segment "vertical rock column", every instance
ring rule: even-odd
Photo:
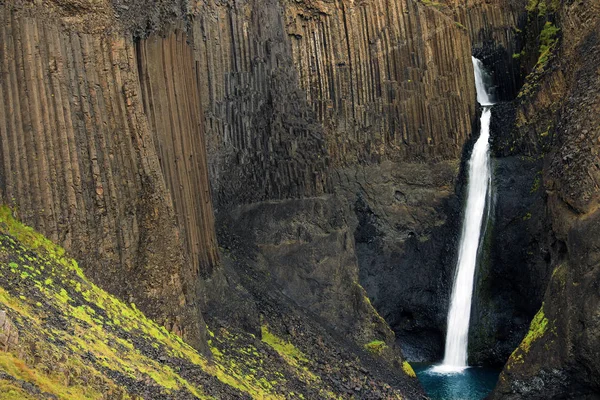
[[[458,158],[471,130],[471,122],[475,113],[475,90],[472,76],[471,45],[467,31],[456,25],[453,19],[432,8],[422,6],[412,0],[394,2],[379,0],[360,4],[349,1],[334,2],[295,2],[270,0],[267,5],[252,0],[229,4],[203,4],[193,25],[195,52],[203,82],[202,92],[211,180],[214,184],[217,207],[227,201],[237,204],[268,199],[295,198],[330,191],[328,176],[329,166],[377,162],[384,160],[433,160]],[[246,189],[242,195],[236,192],[237,181],[243,181]]]
[[[295,198],[322,194],[326,190],[328,161],[322,129],[299,86],[285,32],[282,8],[276,0],[259,1],[251,0],[233,4],[208,2],[197,12],[198,17],[192,25],[196,58],[201,82],[202,103],[205,113],[205,124],[211,182],[215,191],[215,204],[218,209],[269,199]]]
[[[475,94],[472,75],[470,40],[466,32],[458,27],[452,19],[431,7],[424,7],[412,0],[393,1],[377,0],[368,2],[285,2],[287,30],[290,37],[294,61],[301,84],[312,107],[326,129],[329,153],[334,161],[343,164],[386,160],[429,160],[459,158],[464,143],[471,131],[471,122],[474,115]]]
[[[164,38],[155,36],[148,39],[139,41],[136,45],[144,108],[150,122],[165,179],[172,195],[178,223],[184,233],[184,241],[195,270],[206,276],[210,274],[218,259],[218,251],[214,228],[214,220],[207,166],[207,159],[203,125],[204,123],[198,84],[199,80],[192,47],[188,45],[185,33],[178,29]]]
[[[151,317],[187,338],[194,345],[202,348],[204,324],[196,306],[194,273],[188,268],[175,222],[170,196],[165,185],[147,119],[143,111],[132,40],[122,35],[85,34],[54,23],[52,18],[42,20],[23,16],[7,7],[0,9],[0,198],[18,212],[18,217],[65,247],[78,260],[88,276],[97,284],[123,299],[132,302]]]

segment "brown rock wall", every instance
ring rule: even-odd
[[[192,25],[195,50],[201,84],[202,105],[204,109],[210,174],[217,209],[227,205],[248,203],[261,200],[318,195],[325,190],[328,161],[322,129],[299,89],[291,62],[291,54],[284,31],[281,6],[275,0],[253,1],[231,4],[202,4]]]
[[[542,136],[546,142],[544,158],[543,185],[547,198],[547,207],[556,244],[551,257],[553,272],[546,291],[540,314],[545,320],[533,322],[529,334],[507,362],[492,397],[496,399],[545,399],[549,398],[586,399],[598,398],[600,375],[600,325],[597,317],[600,312],[600,297],[597,290],[600,277],[599,229],[600,225],[600,195],[598,157],[600,139],[600,76],[597,71],[600,60],[600,2],[596,0],[588,2],[562,2],[556,16],[563,37],[547,65],[530,83],[517,108],[517,120],[521,132],[527,132],[532,143]]]
[[[470,57],[471,45],[467,34],[456,26],[453,21],[434,9],[422,6],[411,0],[395,2],[378,0],[366,2],[341,1],[337,2],[285,3],[287,30],[300,83],[312,108],[326,129],[329,154],[335,162],[344,164],[388,159],[399,160],[427,160],[455,158],[460,156],[462,146],[471,131],[475,95]]]
[[[239,203],[268,199],[307,196],[329,191],[328,166],[370,162],[391,158],[421,160],[457,158],[471,130],[471,121],[475,113],[470,41],[467,33],[444,14],[410,0],[394,3],[379,1],[364,3],[305,3],[275,2],[259,5],[252,1],[227,5],[203,5],[193,26],[194,41],[200,74],[205,80],[202,92],[211,180],[214,185],[217,206],[228,201]]]
[[[165,37],[154,36],[136,43],[137,61],[141,84],[144,110],[149,120],[164,177],[173,199],[178,225],[183,230],[183,240],[195,271],[199,271],[205,276],[210,274],[218,260],[218,248],[215,234],[213,209],[206,161],[207,157],[204,136],[203,113],[200,101],[199,75],[193,56],[193,48],[187,43],[187,35],[180,28]]]
[[[131,37],[114,34],[88,34],[66,29],[51,18],[38,19],[34,9],[17,9],[7,5],[0,9],[0,165],[0,199],[18,211],[20,218],[69,250],[95,282],[126,301],[134,302],[151,317],[185,336],[194,344],[200,345],[204,324],[195,304],[194,272],[187,265],[173,211],[146,116],[143,111],[136,65],[136,53]]]

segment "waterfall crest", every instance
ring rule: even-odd
[[[485,86],[483,66],[479,60],[473,57],[478,102],[484,107],[480,120],[481,124],[480,135],[474,146],[468,166],[468,180],[467,199],[460,241],[458,257],[449,313],[444,360],[442,365],[435,367],[436,372],[459,372],[468,366],[467,361],[468,336],[475,270],[477,263],[477,257],[483,225],[487,199],[491,181],[491,170],[489,148],[491,109],[492,102]]]
[[[485,107],[493,105],[492,97],[488,90],[486,84],[488,80],[489,82],[489,77],[486,73],[484,67],[482,63],[478,58],[472,57],[472,61],[474,69],[475,81],[476,86],[477,100],[480,105]]]

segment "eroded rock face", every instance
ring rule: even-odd
[[[535,315],[542,301],[551,271],[550,260],[553,242],[548,216],[542,184],[542,161],[529,158],[514,156],[510,157],[499,157],[493,160],[493,201],[482,247],[482,260],[476,275],[475,295],[473,301],[469,342],[470,363],[502,366],[527,332],[531,318]]]
[[[374,305],[394,330],[405,355],[412,361],[425,361],[437,359],[443,351],[447,308],[455,257],[456,225],[459,220],[460,205],[454,191],[458,181],[459,161],[451,161],[429,164],[405,163],[394,163],[389,161],[375,166],[341,170],[336,185],[337,191],[353,206],[354,215],[352,219],[358,261],[360,268],[360,281],[367,291]]]
[[[193,47],[188,43],[187,34],[179,27],[165,37],[154,36],[136,43],[137,64],[145,113],[148,117],[161,168],[173,202],[178,225],[182,232],[182,236],[193,271],[205,277],[211,276],[218,261],[217,246],[214,225],[214,218],[208,174],[202,107],[200,101],[199,72],[194,59]]]
[[[542,308],[532,323],[528,334],[505,366],[492,398],[520,399],[524,397],[532,399],[560,398],[587,399],[598,398],[599,367],[598,318],[600,300],[597,285],[599,277],[598,232],[600,217],[597,206],[600,199],[597,182],[598,169],[597,160],[599,130],[597,116],[600,110],[600,83],[597,67],[600,59],[599,16],[600,6],[599,2],[582,3],[562,3],[556,15],[563,36],[555,58],[550,60],[548,70],[533,83],[517,111],[517,121],[520,121],[526,148],[535,148],[534,134],[548,133],[551,142],[545,142],[549,151],[544,159],[543,184],[547,194],[547,203],[552,230],[558,244],[551,254],[552,276],[546,291]],[[538,122],[549,120],[554,121],[549,127]]]
[[[513,47],[514,28],[519,22],[518,3],[501,0],[439,10],[414,0],[329,3],[249,0],[244,2],[204,2],[191,5],[158,1],[154,9],[134,0],[82,5],[74,11],[62,2],[49,7],[45,2],[25,9],[10,4],[1,10],[0,72],[9,78],[0,82],[1,199],[20,209],[20,217],[69,249],[95,281],[201,346],[204,323],[196,308],[201,303],[234,315],[247,330],[257,332],[261,310],[254,287],[253,299],[242,285],[258,273],[269,276],[269,286],[317,316],[323,326],[350,337],[360,345],[375,338],[393,342],[392,334],[365,297],[361,283],[412,359],[433,359],[440,356],[460,213],[459,164],[475,118],[475,97],[470,56],[473,47],[492,48],[493,60],[505,60]],[[214,224],[224,247],[245,260],[219,268]],[[500,324],[491,324],[491,335]]]
[[[275,286],[279,287],[282,293],[307,310],[316,315],[338,333],[352,337],[356,342],[364,345],[373,340],[382,340],[393,342],[393,333],[382,318],[376,314],[358,281],[358,266],[355,253],[353,233],[348,224],[347,218],[350,213],[347,204],[340,198],[330,195],[317,198],[295,199],[258,203],[237,208],[232,214],[229,239],[241,244],[230,243],[232,248],[237,248],[236,258],[252,260],[258,272],[265,273]],[[246,227],[254,227],[250,231]]]
[[[474,89],[468,35],[443,14],[412,1],[404,1],[391,8],[379,1],[370,4],[328,3],[305,4],[273,1],[266,5],[250,1],[235,7],[208,5],[202,10],[203,17],[194,23],[194,34],[201,73],[205,74],[203,104],[205,110],[210,168],[217,206],[230,202],[245,203],[259,200],[308,196],[330,191],[328,165],[351,164],[389,159],[459,158],[463,144],[469,135],[474,111]]]

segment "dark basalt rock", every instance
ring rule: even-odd
[[[542,300],[550,272],[550,245],[548,235],[549,230],[544,192],[541,181],[541,161],[512,156],[493,160],[493,203],[490,212],[490,219],[483,239],[481,262],[477,272],[474,292],[469,343],[469,360],[471,364],[502,366],[527,332],[530,320],[537,311]]]

